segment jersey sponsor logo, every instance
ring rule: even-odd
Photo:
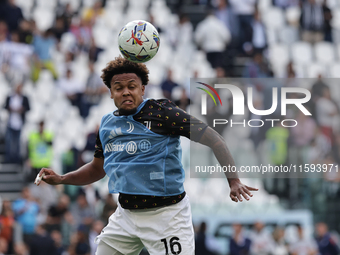
[[[134,130],[134,124],[132,122],[128,121],[127,122],[129,125],[129,130],[128,128],[127,132],[130,133]]]
[[[130,154],[135,154],[137,150],[137,144],[133,141],[129,141],[131,142],[127,143],[125,148],[127,153]]]
[[[139,142],[139,147],[141,151],[145,153],[146,152],[148,152],[151,148],[151,144],[148,140],[144,139]]]
[[[124,151],[125,144],[115,143],[117,144],[113,143],[109,143],[105,145],[105,148],[104,153],[111,152],[120,152]]]

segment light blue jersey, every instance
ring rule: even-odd
[[[185,177],[184,171],[181,162],[181,155],[180,136],[175,136],[163,135],[155,133],[142,124],[134,120],[132,117],[140,111],[147,101],[147,98],[139,106],[135,114],[127,116],[116,116],[112,113],[107,114],[102,118],[99,135],[102,145],[104,157],[104,169],[109,178],[108,188],[110,193],[118,193],[141,195],[168,196],[180,194],[184,192],[183,184]]]

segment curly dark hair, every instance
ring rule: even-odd
[[[102,79],[105,85],[109,88],[111,88],[111,81],[113,76],[118,74],[129,73],[135,73],[141,79],[142,83],[142,85],[147,85],[149,80],[148,73],[149,75],[149,71],[144,63],[136,63],[128,60],[120,56],[116,58],[112,61],[110,61],[102,71],[103,72],[101,76]]]

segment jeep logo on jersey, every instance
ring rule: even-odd
[[[151,144],[148,140],[144,139],[139,142],[139,147],[141,151],[145,153],[146,152],[148,152],[151,148]]]
[[[125,148],[127,153],[129,154],[133,154],[136,153],[137,149],[137,144],[133,141],[129,141],[131,142],[127,143]]]

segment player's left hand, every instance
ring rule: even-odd
[[[249,191],[258,191],[258,189],[256,188],[250,187],[245,185],[241,183],[239,179],[234,179],[229,182],[230,187],[230,197],[232,201],[236,202],[240,201],[241,202],[243,201],[242,196],[248,201],[249,199],[251,198],[248,198],[253,196],[251,192]]]

